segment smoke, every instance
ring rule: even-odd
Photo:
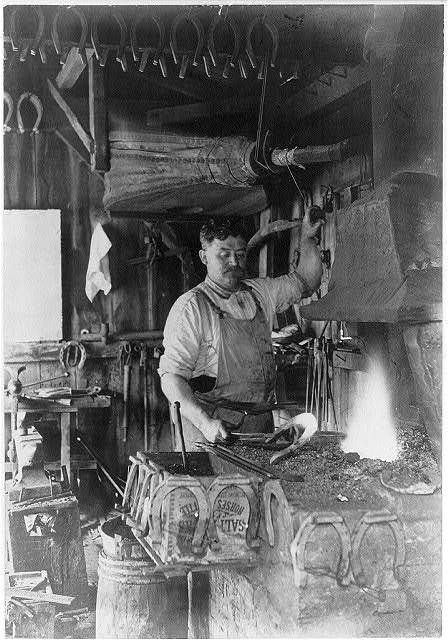
[[[386,378],[380,363],[377,359],[371,359],[369,371],[363,376],[364,382],[359,386],[349,421],[347,435],[341,444],[343,451],[348,452],[356,452],[362,457],[392,461],[396,459],[399,453],[399,448],[394,423],[392,417],[390,392],[387,386]]]

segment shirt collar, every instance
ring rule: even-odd
[[[241,291],[242,289],[241,285],[236,291],[230,291],[222,287],[214,281],[207,275],[205,279],[205,284],[215,293],[220,297],[228,299],[233,295]]]

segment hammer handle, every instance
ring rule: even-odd
[[[123,368],[123,413],[121,429],[121,433],[122,441],[126,443],[127,437],[129,407],[130,381],[130,376],[131,364],[125,364]]]

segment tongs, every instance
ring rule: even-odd
[[[229,434],[226,444],[230,446],[236,443],[241,443],[247,446],[275,450],[281,450],[286,446],[285,442],[271,441],[271,434],[261,433],[243,433],[232,431]]]
[[[270,459],[270,464],[274,464],[290,456],[296,451],[305,445],[310,439],[317,429],[317,421],[313,414],[309,413],[303,413],[297,415],[280,428],[271,436],[267,439],[266,444],[268,445],[278,440],[281,436],[285,436],[289,439],[290,444],[273,454]]]

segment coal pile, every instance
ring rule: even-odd
[[[268,461],[273,452],[238,443],[232,448],[235,452],[279,474],[286,472],[304,475],[304,483],[281,482],[287,498],[308,508],[322,508],[331,509],[344,504],[348,507],[373,508],[377,509],[386,508],[390,502],[389,492],[380,482],[381,473],[387,472],[387,477],[392,478],[397,485],[408,486],[417,482],[429,482],[435,468],[435,462],[431,455],[431,448],[425,432],[415,427],[400,427],[397,434],[401,453],[395,462],[387,462],[377,459],[361,458],[355,453],[344,453],[337,442],[315,439],[306,444],[291,457],[271,466]]]

